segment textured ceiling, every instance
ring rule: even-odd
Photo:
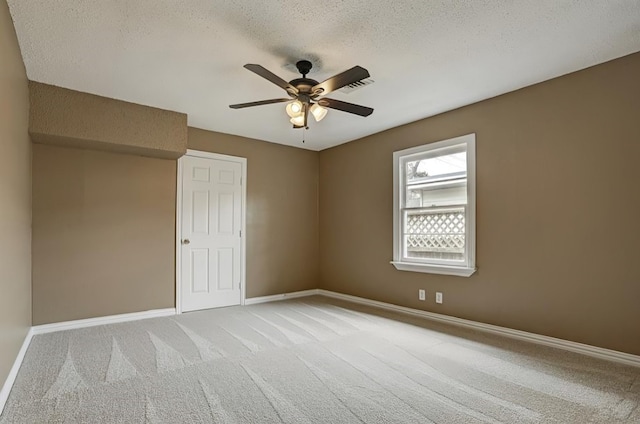
[[[339,144],[629,54],[640,50],[640,0],[486,0],[480,1],[422,0],[410,1],[352,0],[280,1],[228,0],[8,0],[29,78],[36,81],[156,107],[187,113],[190,126],[317,150]],[[350,93],[334,92],[330,97],[375,108],[374,114],[366,118],[331,110],[323,122],[311,122],[302,145],[302,130],[292,129],[281,103],[240,110],[229,109],[228,104],[282,97],[285,91],[241,67],[247,63],[258,63],[287,80],[298,77],[292,64],[301,59],[310,59],[315,66],[309,77],[321,81],[356,64],[368,68],[374,83]]]

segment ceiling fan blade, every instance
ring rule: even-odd
[[[279,99],[273,99],[246,103],[236,104],[230,105],[229,107],[233,109],[237,109],[255,106],[257,106],[276,103],[287,102],[291,101],[293,99],[287,98],[281,98]]]
[[[322,89],[321,95],[325,95],[331,92],[339,89],[347,85],[369,77],[370,75],[366,69],[356,65],[355,67],[336,75],[318,84],[311,89],[312,94],[320,89]]]
[[[367,107],[350,103],[337,100],[329,98],[322,98],[316,102],[321,106],[346,112],[366,117],[373,113],[374,109]]]
[[[289,92],[296,94],[298,93],[298,89],[273,73],[260,65],[256,64],[247,64],[243,66],[249,70],[266,79]]]

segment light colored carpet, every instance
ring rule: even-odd
[[[640,423],[640,369],[615,364],[578,355],[320,297],[314,297],[273,303],[196,312],[180,315],[34,336],[0,422],[3,423],[396,423]]]

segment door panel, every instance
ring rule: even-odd
[[[218,256],[218,274],[217,278],[218,286],[218,290],[232,290],[234,281],[233,270],[233,261],[234,263],[233,254],[233,249],[227,248],[223,248],[217,250]]]
[[[209,262],[208,258],[209,254],[209,249],[195,249],[191,248],[191,293],[209,293]]]
[[[205,235],[209,234],[209,193],[206,191],[193,191],[191,196],[192,202],[192,215],[191,228],[192,234],[200,234]]]
[[[181,267],[181,310],[186,311],[241,304],[242,258],[241,228],[242,222],[242,163],[238,161],[185,156],[181,159],[183,166],[182,178]]]
[[[218,226],[217,230],[218,234],[232,235],[234,229],[234,220],[235,216],[234,203],[234,193],[218,193]]]

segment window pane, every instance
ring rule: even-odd
[[[394,152],[394,213],[393,264],[398,270],[466,276],[471,275],[475,270],[475,134],[469,134],[445,140],[434,142]]]
[[[407,161],[405,168],[407,184],[429,181],[455,175],[462,176],[466,176],[466,151],[429,158],[419,159],[411,161]]]
[[[407,186],[406,194],[405,199],[405,207],[408,208],[423,207],[423,195],[422,197],[423,192],[420,188]]]
[[[428,209],[405,211],[404,216],[404,235],[403,240],[404,256],[408,258],[423,259],[456,260],[461,261],[465,260],[465,206],[455,208],[437,209]]]
[[[405,208],[434,207],[466,204],[467,194],[467,185],[466,178],[452,180],[419,184],[415,184],[407,185],[405,197]]]

